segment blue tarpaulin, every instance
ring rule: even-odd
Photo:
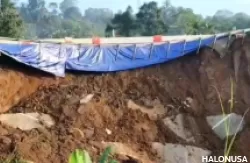
[[[212,36],[208,38],[200,40],[200,39],[192,41],[184,41],[173,43],[147,44],[134,44],[128,45],[124,44],[116,45],[100,45],[102,46],[86,45],[60,44],[52,43],[22,44],[14,44],[0,43],[0,51],[5,55],[9,56],[17,61],[30,66],[50,73],[62,77],[65,75],[65,70],[91,71],[100,72],[108,72],[125,70],[139,68],[169,61],[198,50],[200,48],[213,45],[216,38]],[[218,40],[222,38],[217,38]]]
[[[63,77],[65,74],[66,53],[60,52],[60,46],[57,44],[36,44],[28,45],[8,44],[0,44],[0,50],[3,54],[8,56],[19,62],[27,65],[55,75]]]

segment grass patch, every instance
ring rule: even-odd
[[[9,156],[8,158],[4,159],[0,159],[0,163],[31,163],[28,161],[26,161],[19,158],[15,156]]]
[[[245,117],[249,110],[250,109],[247,109],[244,114],[239,125],[238,124],[236,132],[231,139],[229,134],[230,130],[230,119],[228,118],[225,122],[226,142],[225,140],[224,155],[225,157],[229,156],[232,152],[232,148],[235,142],[236,137],[241,125],[242,125],[243,122]],[[234,82],[232,78],[230,76],[230,98],[229,103],[230,103],[228,111],[224,106],[222,100],[221,95],[216,87],[214,87],[217,93],[218,98],[220,103],[221,110],[222,110],[223,117],[224,119],[227,115],[227,111],[230,114],[234,112],[234,103],[235,105],[234,92],[235,88],[234,87]]]
[[[90,156],[88,152],[84,150],[80,150],[78,149],[76,150],[72,153],[71,154],[69,158],[69,163],[92,163],[91,157]],[[99,163],[118,163],[118,161],[111,159],[112,153],[112,149],[111,147],[107,147],[103,153],[102,154],[98,162]]]

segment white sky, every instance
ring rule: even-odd
[[[193,9],[195,13],[205,15],[203,16],[212,15],[218,10],[221,9],[227,9],[232,11],[233,12],[244,12],[250,15],[250,0],[172,0],[171,3],[175,6],[181,6]],[[79,8],[83,11],[88,8],[90,7],[95,8],[109,8],[113,10],[115,12],[119,10],[124,10],[129,5],[131,5],[135,11],[138,7],[140,3],[141,4],[144,2],[149,1],[151,0],[78,0],[79,2]],[[59,3],[63,0],[46,0],[47,3],[51,2],[55,2]],[[159,5],[163,4],[164,0],[154,0],[157,1]],[[22,2],[28,0],[19,0]]]

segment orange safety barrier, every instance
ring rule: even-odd
[[[101,39],[98,37],[93,37],[92,40],[92,44],[99,45],[101,44]]]
[[[34,43],[31,41],[22,41],[21,44],[28,45]]]
[[[65,37],[64,40],[65,43],[73,43],[72,38],[70,37]]]
[[[153,42],[162,42],[162,40],[163,40],[161,35],[155,35],[153,38]]]

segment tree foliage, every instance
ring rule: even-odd
[[[137,12],[133,12],[132,6],[128,6],[125,10],[113,14],[112,10],[103,8],[89,8],[83,11],[79,8],[78,0],[61,0],[61,3],[51,2],[46,4],[46,0],[29,0],[18,5],[11,0],[2,0],[2,3],[0,19],[0,35],[10,37],[19,37],[23,36],[28,39],[42,38],[75,37],[79,38],[83,37],[102,36],[110,36],[114,30],[117,36],[124,36],[128,37],[133,36],[149,36],[161,34],[162,35],[198,34],[214,34],[214,33],[230,31],[234,28],[238,29],[249,28],[250,24],[250,16],[244,13],[235,13],[235,14],[228,10],[220,10],[213,15],[205,17],[194,13],[192,9],[181,7],[177,7],[172,5],[169,0],[166,0],[164,4],[160,5],[153,1],[142,4]]]
[[[66,9],[63,13],[64,20],[65,19],[76,20],[80,20],[82,17],[82,15],[79,8],[77,7],[73,7],[75,6],[71,7],[70,7]]]
[[[153,2],[145,3],[140,7],[140,8],[138,13],[136,14],[138,27],[140,28],[140,34],[144,36],[149,36],[161,34],[166,34],[168,27],[163,20],[163,12],[162,8],[158,8],[157,3],[152,1]]]
[[[77,0],[63,0],[60,4],[60,9],[63,13],[69,8],[78,6],[77,5]]]
[[[12,37],[17,38],[22,37],[23,22],[18,14],[17,10],[15,8],[13,3],[9,0],[2,0],[2,2],[0,14],[0,36],[7,37]]]
[[[135,14],[136,18],[134,21],[136,22],[136,30],[134,29],[126,28],[127,30],[125,34],[123,29],[122,35],[126,36],[129,31],[136,31],[135,35],[150,36],[158,34],[170,35],[191,34],[212,34],[220,32],[224,32],[229,31],[236,27],[236,29],[250,28],[250,16],[244,13],[237,13],[235,14],[230,11],[226,10],[219,10],[214,16],[210,17],[204,17],[200,15],[194,13],[192,9],[188,8],[178,7],[172,6],[169,0],[166,0],[163,6],[157,6],[157,3],[153,1],[151,2],[145,3],[140,7],[139,12]],[[120,33],[122,28],[128,25],[121,20],[128,19],[121,16],[121,13],[117,13],[112,22],[115,24],[111,27],[110,23],[107,27],[108,30],[116,29]],[[129,17],[133,17],[130,14]]]
[[[136,26],[135,17],[133,14],[132,8],[129,5],[125,12],[121,13],[119,13],[115,14],[114,18],[112,19],[111,24],[108,25],[106,29],[106,32],[110,32],[112,29],[116,29],[117,30],[117,34],[123,36],[127,36],[127,37],[135,35],[136,30]]]
[[[79,2],[76,0],[64,0],[59,4],[55,2],[52,2],[46,5],[45,0],[28,0],[28,3],[22,3],[18,8],[19,12],[25,23],[26,28],[25,33],[26,38],[43,38],[68,37],[78,37],[76,38],[85,37],[90,37],[94,35],[104,35],[106,26],[108,22],[112,19],[113,15],[112,11],[108,9],[95,9],[91,8],[86,10],[84,16],[77,4]]]

